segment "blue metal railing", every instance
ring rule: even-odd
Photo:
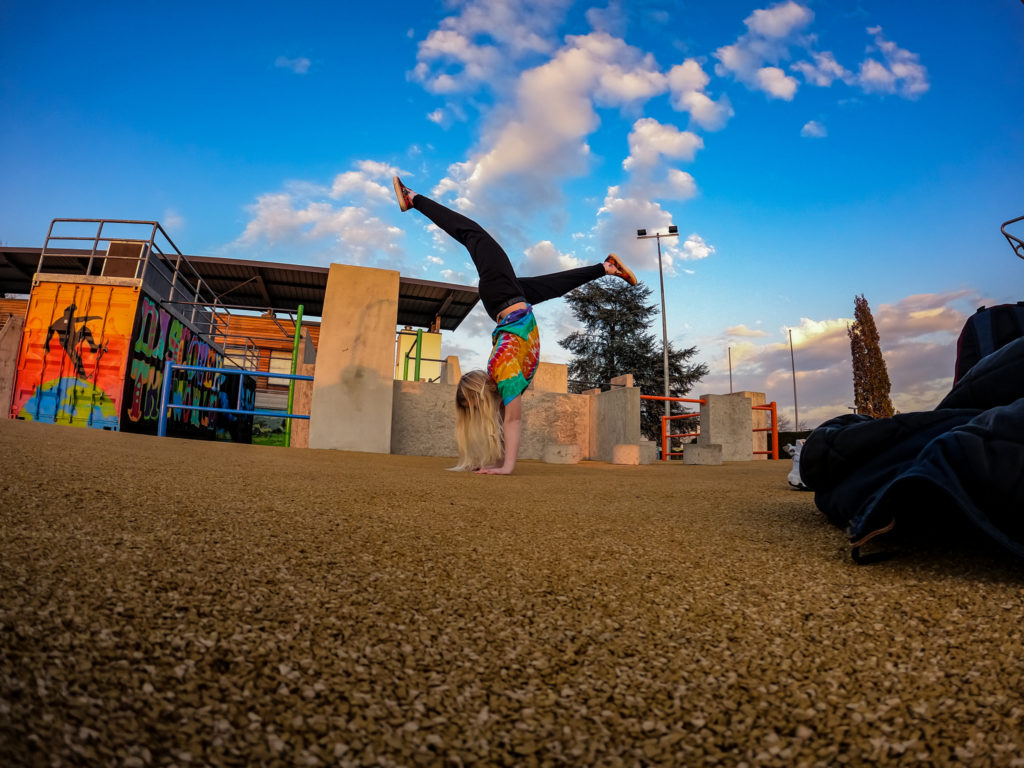
[[[286,413],[275,411],[235,408],[231,409],[217,407],[176,404],[169,403],[173,370],[185,370],[205,372],[245,375],[256,377],[269,375],[269,372],[226,368],[219,368],[200,366],[188,366],[167,361],[165,365],[161,399],[160,414],[158,422],[158,436],[166,436],[167,419],[168,411],[172,409],[189,410],[197,410],[231,414],[254,415],[263,415],[291,419],[310,419],[309,415]],[[274,372],[272,378],[279,378],[313,381],[313,377],[308,375],[286,374]],[[237,405],[239,406],[243,388],[240,381]]]

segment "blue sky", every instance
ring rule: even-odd
[[[468,258],[415,213],[399,214],[389,187],[396,169],[413,188],[465,209],[498,237],[523,275],[594,262],[615,250],[658,294],[657,252],[653,241],[636,241],[635,230],[679,226],[679,240],[664,240],[669,334],[674,344],[697,346],[712,371],[693,394],[727,392],[731,345],[734,388],[765,391],[793,418],[788,329],[793,329],[801,420],[811,427],[853,403],[846,327],[857,293],[867,296],[878,324],[898,410],[932,409],[951,384],[957,334],[975,307],[1024,299],[1024,268],[998,230],[1001,222],[1024,214],[1024,4],[1007,0],[936,4],[932,2],[598,2],[474,0],[444,2],[385,3],[102,3],[16,3],[0,9],[0,98],[6,118],[0,122],[0,242],[15,246],[40,246],[52,217],[159,219],[185,253],[312,264],[349,263],[397,269],[411,277],[469,283],[476,278]],[[480,309],[444,343],[444,354],[459,354],[464,370],[485,363],[490,323]],[[557,340],[575,326],[562,301],[539,306],[544,360],[566,362]]]

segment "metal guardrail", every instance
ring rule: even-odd
[[[759,410],[768,411],[771,415],[770,427],[752,428],[752,432],[767,432],[771,434],[772,446],[771,450],[757,451],[751,451],[755,455],[768,455],[774,460],[778,460],[778,430],[777,403],[773,401],[764,405],[753,405],[751,410]],[[684,452],[669,452],[670,440],[674,438],[698,436],[699,432],[677,433],[669,433],[668,428],[668,422],[672,420],[697,417],[699,413],[690,413],[671,416],[661,416],[662,434],[661,461],[668,461],[670,456],[682,456]],[[646,400],[680,402],[704,404],[704,399],[679,398],[659,396],[641,395],[641,399]]]
[[[265,372],[238,369],[183,365],[167,361],[165,365],[161,397],[160,414],[158,422],[158,436],[162,437],[166,436],[166,432],[168,411],[176,409],[185,410],[195,410],[244,415],[264,415],[279,418],[308,420],[310,416],[306,414],[283,413],[276,411],[237,408],[229,409],[210,406],[199,406],[169,403],[173,370],[182,370],[254,376],[265,375]],[[292,374],[274,374],[274,378],[283,378],[313,381],[313,376]],[[240,405],[242,387],[239,385],[239,394],[235,405]]]

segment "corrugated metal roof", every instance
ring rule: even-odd
[[[185,256],[207,286],[228,306],[265,310],[269,308],[294,312],[301,303],[305,315],[318,317],[322,315],[329,268],[321,267],[199,256]],[[420,280],[400,276],[398,324],[427,328],[440,314],[442,330],[455,330],[479,300],[476,287]],[[36,273],[41,249],[0,247],[0,293],[30,293],[32,276]],[[42,272],[52,274],[85,274],[89,252],[68,250],[55,255],[48,251]]]

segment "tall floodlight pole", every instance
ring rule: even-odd
[[[664,395],[667,399],[670,396],[669,361],[667,331],[667,320],[660,239],[664,237],[678,237],[678,230],[676,226],[670,225],[667,234],[657,233],[648,236],[646,229],[637,229],[637,239],[645,239],[656,238],[658,257],[663,329],[663,355]],[[671,416],[671,401],[665,399],[665,417]]]
[[[730,394],[733,393],[732,363],[731,360],[731,346],[728,347],[729,370]]]
[[[793,381],[794,403],[794,430],[799,431],[798,407],[797,400],[797,388],[795,368],[795,359],[793,351],[792,329],[788,329],[790,350],[791,352],[791,360]]]

